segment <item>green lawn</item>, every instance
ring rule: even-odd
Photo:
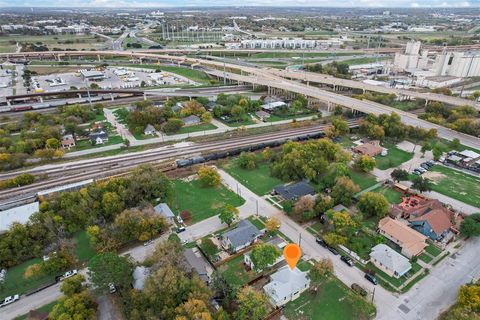
[[[306,261],[302,259],[297,263],[297,268],[301,271],[306,272],[310,271],[310,269],[314,266],[308,261]]]
[[[264,195],[270,192],[276,185],[282,184],[281,180],[271,176],[269,166],[263,162],[259,162],[257,168],[252,170],[243,169],[238,166],[237,161],[237,157],[223,166],[225,170],[242,184],[252,191],[258,195]]]
[[[250,117],[246,120],[231,122],[229,122],[221,121],[225,124],[230,127],[237,127],[249,125],[255,124],[257,122],[254,122]]]
[[[231,285],[238,287],[242,286],[246,284],[250,281],[256,277],[255,271],[251,270],[247,272],[244,266],[243,261],[244,255],[239,255],[239,256],[231,260],[219,267],[219,272],[224,276],[226,281]]]
[[[301,296],[295,300],[285,305],[284,314],[290,320],[358,320],[371,319],[375,314],[375,306],[371,304],[347,287],[336,278],[332,278],[319,286],[318,292],[315,294],[308,290],[301,294]]]
[[[389,187],[379,187],[371,191],[383,194],[388,201],[392,204],[397,204],[401,203],[402,199],[402,193],[393,189]]]
[[[432,190],[468,204],[480,208],[480,178],[449,168],[440,165],[436,165],[430,171],[441,173],[445,176],[436,180],[432,185]]]
[[[202,123],[202,124],[190,126],[182,127],[179,131],[172,133],[166,134],[169,135],[184,134],[202,131],[214,130],[218,128],[214,125],[210,123]]]
[[[118,122],[122,124],[126,124],[126,119],[129,113],[129,111],[125,108],[114,109],[113,113]]]
[[[431,255],[435,257],[436,257],[442,253],[442,250],[435,246],[436,245],[430,244],[425,248],[425,251],[429,253]]]
[[[399,287],[409,279],[405,276],[398,278],[391,277],[375,266],[370,262],[366,266],[367,269],[372,270],[378,275],[377,279],[382,286],[389,290],[395,290],[389,284],[393,285],[395,287]],[[412,269],[406,274],[410,277],[417,273],[422,268],[417,262],[411,263]],[[418,276],[411,282],[418,282],[422,277]]]
[[[354,237],[349,238],[345,246],[359,255],[363,259],[368,260],[371,250],[374,246],[378,244],[376,241],[375,237],[367,233],[359,231]]]
[[[377,60],[381,61],[382,60],[389,59],[386,57],[378,57],[380,58],[372,57],[364,57],[360,58],[356,58],[347,60],[340,61],[340,63],[345,63],[351,65],[356,65],[372,63],[376,62]]]
[[[77,257],[81,262],[88,261],[96,254],[96,250],[95,249],[91,244],[85,231],[81,231],[81,232],[75,234],[74,239],[76,243],[75,252]]]
[[[424,252],[425,253],[423,253],[417,257],[419,258],[419,259],[426,263],[428,263],[434,259],[429,255]]]
[[[40,307],[41,308],[36,309],[37,311],[44,312],[48,312],[48,313],[52,311],[53,307],[56,305],[57,301],[54,301],[50,303]],[[15,318],[15,320],[27,320],[28,318],[28,314],[26,314]]]
[[[361,191],[366,189],[376,184],[377,182],[374,176],[370,174],[365,173],[356,171],[357,170],[351,170],[350,173],[350,177],[354,183],[358,185],[359,186]]]
[[[216,188],[203,188],[197,180],[187,182],[180,180],[175,180],[174,182],[175,196],[174,209],[179,213],[186,210],[189,211],[192,216],[192,224],[203,220],[218,214],[220,209],[227,204],[230,204],[236,207],[240,206],[246,201],[222,185]]]
[[[88,149],[97,148],[116,144],[123,143],[123,140],[121,136],[118,135],[108,136],[108,140],[106,143],[102,144],[92,145],[89,139],[84,140],[80,140],[76,142],[76,146],[70,149],[69,152],[80,151]]]
[[[16,294],[23,294],[42,285],[54,280],[54,276],[43,276],[27,280],[23,276],[26,269],[31,265],[42,262],[42,258],[36,258],[27,261],[21,264],[14,267],[8,269],[4,285],[0,289],[0,298],[11,295]]]
[[[189,68],[183,67],[174,66],[154,65],[137,65],[127,65],[129,66],[141,68],[159,69],[163,71],[174,73],[187,78],[193,81],[203,84],[211,84],[212,80],[205,72]]]
[[[397,147],[392,144],[386,146],[388,150],[388,155],[384,156],[378,155],[380,156],[375,157],[377,167],[381,170],[385,170],[391,168],[400,166],[403,163],[413,158],[413,155],[410,153],[397,148]]]
[[[259,219],[254,216],[250,216],[248,219],[250,222],[260,230],[264,229],[265,227],[265,225],[263,221]]]

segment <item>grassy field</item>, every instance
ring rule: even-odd
[[[432,190],[476,207],[480,207],[480,178],[446,167],[436,165],[430,171],[439,173],[444,176],[435,180],[432,186]]]
[[[126,124],[126,119],[129,113],[130,112],[126,109],[128,108],[118,108],[113,111],[113,115],[114,114],[117,121],[122,124]]]
[[[234,193],[223,186],[223,185],[217,188],[203,188],[197,180],[187,182],[180,180],[174,181],[174,186],[176,198],[173,208],[179,213],[186,210],[190,212],[192,219],[191,224],[195,223],[216,215],[220,212],[217,212],[228,203],[236,207],[241,206],[245,201]]]
[[[220,120],[221,121],[225,124],[230,127],[237,127],[249,125],[255,124],[257,122],[255,122],[250,118],[247,119],[249,120],[239,121],[231,122],[227,122]]]
[[[401,203],[402,199],[402,193],[399,192],[391,188],[387,187],[379,187],[371,191],[383,194],[388,201],[392,204],[397,204]]]
[[[231,260],[219,267],[219,272],[224,276],[226,281],[231,285],[235,287],[239,287],[244,285],[255,278],[256,274],[253,270],[247,271],[246,272],[243,262],[244,255],[239,255],[239,256]]]
[[[34,289],[42,285],[54,280],[54,276],[44,276],[28,279],[28,280],[23,277],[25,270],[31,265],[41,262],[41,258],[36,258],[27,261],[21,264],[14,267],[8,269],[4,285],[0,289],[0,298],[11,295],[16,294],[23,294],[30,290]]]
[[[57,302],[58,301],[54,301],[41,307],[35,310],[37,310],[41,312],[51,312],[51,311]],[[27,320],[28,318],[28,314],[14,318],[16,319],[14,320]]]
[[[122,136],[114,135],[108,137],[108,141],[106,143],[102,144],[92,145],[90,141],[91,140],[85,139],[87,140],[80,140],[76,142],[76,146],[70,149],[69,152],[80,151],[89,149],[102,147],[110,145],[118,144],[123,142]]]
[[[282,184],[281,180],[271,176],[269,168],[267,164],[263,162],[259,162],[257,169],[249,170],[240,168],[237,162],[237,157],[223,166],[225,170],[242,184],[252,191],[258,195],[264,195],[270,192],[276,185]]]
[[[6,35],[4,36],[0,36],[0,48],[10,48],[9,52],[15,52],[15,43],[18,42],[21,44],[28,43],[34,43],[36,44],[41,43],[46,46],[51,50],[54,48],[79,50],[86,49],[101,49],[106,47],[105,40],[101,38],[97,38],[93,35],[43,35],[39,36],[21,35]],[[10,51],[13,47],[13,51]]]
[[[193,81],[203,84],[211,84],[212,80],[206,73],[198,70],[182,67],[175,66],[153,65],[126,65],[128,66],[142,68],[159,69],[163,71],[174,73],[187,78]]]
[[[210,123],[202,123],[202,124],[190,126],[182,127],[179,131],[172,133],[166,134],[169,135],[184,134],[202,131],[214,130],[218,128],[214,125]]]
[[[378,57],[380,58],[372,57],[365,57],[361,58],[357,58],[346,60],[341,61],[341,63],[345,63],[351,65],[356,65],[372,63],[376,62],[377,60],[380,61],[387,59],[389,58],[387,57]]]
[[[350,177],[354,183],[358,185],[360,188],[360,190],[364,190],[376,184],[377,182],[374,176],[369,174],[360,172],[353,170],[351,170],[350,175]]]
[[[28,70],[35,72],[39,75],[48,75],[53,74],[78,72],[79,68],[78,67],[70,66],[58,66],[54,67],[50,66],[28,66]]]
[[[294,301],[288,303],[285,307],[284,314],[288,319],[303,320],[335,320],[372,319],[375,313],[375,307],[347,287],[336,278],[332,278],[319,286],[318,293],[312,293],[308,290],[301,294],[301,296]]]
[[[85,231],[82,231],[74,235],[74,240],[76,244],[75,251],[77,258],[82,262],[88,261],[96,254],[96,250],[95,249],[91,244]]]
[[[412,159],[413,155],[410,153],[402,150],[398,148],[392,144],[386,146],[388,150],[388,156],[380,156],[375,157],[377,167],[381,170],[385,170],[390,168],[397,167],[403,163]]]
[[[435,257],[436,257],[442,253],[442,250],[435,246],[436,245],[430,244],[425,248],[425,251],[429,253],[431,255]]]

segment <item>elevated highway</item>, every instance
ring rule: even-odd
[[[249,83],[278,89],[296,94],[302,94],[306,96],[323,102],[330,106],[338,105],[365,113],[379,114],[397,112],[405,123],[427,129],[436,128],[440,137],[450,140],[457,138],[464,144],[471,147],[480,149],[480,139],[445,128],[420,119],[416,115],[369,101],[363,101],[324,90],[291,80],[286,80],[283,76],[293,77],[294,72],[279,76],[275,70],[264,68],[255,68],[216,61],[199,59],[182,56],[175,56],[166,54],[114,51],[97,51],[93,52],[75,51],[62,51],[60,52],[38,52],[14,54],[0,54],[0,59],[12,56],[20,57],[26,54],[28,58],[51,57],[59,59],[68,56],[122,56],[140,60],[140,62],[146,61],[157,62],[168,61],[191,66],[198,65],[205,67],[204,71],[220,78],[224,77],[242,83]],[[471,104],[469,100],[425,93],[416,93],[407,90],[408,95],[416,94],[416,97],[428,100],[450,103],[456,103],[456,105]],[[391,93],[397,94],[396,89],[371,86],[376,90],[387,90]],[[318,81],[325,76],[311,74],[312,81]],[[332,77],[322,81],[340,83],[338,79]],[[354,83],[341,82],[353,87]],[[480,105],[474,106],[480,111]]]
[[[464,105],[469,105],[480,110],[480,103],[465,99],[430,93],[425,93],[402,89],[388,88],[366,84],[351,80],[341,79],[325,75],[306,72],[299,72],[283,70],[279,70],[271,68],[259,68],[220,61],[193,58],[185,56],[181,56],[168,54],[172,50],[158,50],[158,54],[156,50],[147,52],[133,51],[62,51],[14,53],[6,53],[0,54],[0,59],[32,59],[52,58],[60,61],[64,58],[69,57],[97,57],[101,62],[101,57],[118,56],[139,60],[141,62],[145,61],[177,63],[191,66],[198,65],[220,69],[239,70],[243,73],[262,75],[268,73],[282,77],[316,83],[360,89],[383,93],[393,94],[403,97],[411,97],[433,101],[437,101],[457,106]]]

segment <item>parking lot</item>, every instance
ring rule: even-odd
[[[86,69],[80,69],[76,72],[36,76],[31,79],[35,89],[45,92],[58,92],[67,90],[72,87],[81,88],[89,87],[94,83],[103,89],[125,89],[134,88],[145,87],[161,86],[184,85],[196,85],[196,82],[182,76],[168,72],[156,72],[152,69],[145,69],[121,67],[110,67],[104,70]],[[81,74],[91,74],[95,73],[99,76],[86,77]]]

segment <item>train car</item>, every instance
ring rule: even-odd
[[[32,109],[36,110],[39,109],[49,108],[50,106],[50,104],[48,103],[38,103],[40,104],[36,104],[32,106]]]
[[[181,168],[189,166],[192,164],[192,160],[190,159],[177,159],[175,162],[178,168]]]
[[[205,158],[201,156],[198,156],[191,158],[192,162],[192,164],[197,164],[205,162]]]
[[[24,111],[31,110],[33,109],[31,105],[27,106],[16,106],[12,107],[12,109],[11,110],[16,112],[20,111]]]

